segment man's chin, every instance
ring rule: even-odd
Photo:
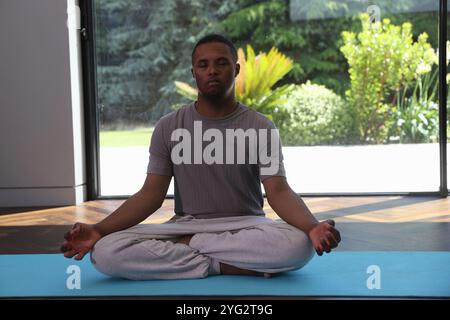
[[[209,93],[204,93],[202,94],[203,98],[204,98],[210,101],[215,102],[213,101],[218,101],[222,100],[225,96],[225,93],[223,92],[207,92]]]

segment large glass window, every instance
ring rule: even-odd
[[[247,64],[259,69],[258,60],[265,59],[281,72],[270,72],[239,79],[254,89],[263,77],[272,84],[264,89],[247,92],[238,88],[236,93],[240,101],[271,118],[280,131],[288,180],[295,192],[303,193],[430,192],[439,191],[438,96],[438,0],[346,1],[316,0],[220,0],[95,0],[98,107],[100,122],[100,173],[101,195],[130,195],[137,191],[145,179],[149,145],[153,127],[160,117],[191,101],[195,86],[190,71],[190,56],[192,48],[198,39],[212,31],[228,35],[240,50]],[[173,194],[173,182],[167,194]],[[267,55],[275,49],[276,55]]]

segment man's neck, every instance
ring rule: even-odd
[[[237,106],[237,102],[234,96],[229,98],[218,101],[211,101],[200,96],[199,95],[195,105],[197,112],[206,117],[215,118],[219,118],[224,117],[232,113],[236,110]]]

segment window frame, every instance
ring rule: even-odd
[[[82,63],[83,73],[84,108],[86,167],[87,200],[108,199],[127,199],[129,195],[119,196],[101,196],[99,150],[99,118],[97,104],[96,57],[95,38],[95,0],[79,0],[81,15]],[[297,195],[311,197],[374,196],[433,196],[448,197],[449,191],[447,181],[447,109],[446,56],[447,26],[447,0],[439,0],[439,115],[439,152],[440,182],[439,191],[429,192],[375,192],[353,193],[302,193]],[[174,198],[169,195],[166,199]]]

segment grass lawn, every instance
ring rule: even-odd
[[[104,131],[100,131],[100,147],[116,147],[139,146],[144,146],[148,147],[150,145],[150,141],[153,130],[153,126],[152,128],[138,128],[130,130],[116,130],[112,131],[106,130]]]

